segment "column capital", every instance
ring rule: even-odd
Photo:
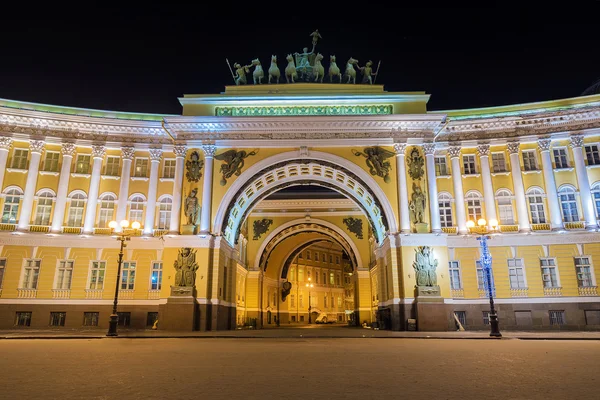
[[[12,138],[6,137],[0,137],[0,150],[10,150],[11,147],[13,142]]]
[[[404,155],[407,145],[406,143],[395,143],[393,146],[394,150],[396,153],[396,155]]]
[[[152,162],[160,162],[162,157],[162,149],[149,149],[149,153],[151,161]]]
[[[488,144],[481,144],[476,147],[479,156],[481,157],[485,156],[489,156],[490,150],[490,145]]]
[[[449,154],[451,158],[459,158],[461,153],[461,147],[459,146],[452,146],[448,148],[448,154]]]
[[[132,160],[134,157],[135,152],[135,148],[133,147],[126,146],[121,148],[122,155],[122,159],[127,160]]]
[[[105,156],[106,152],[106,147],[103,145],[92,145],[92,157],[95,158],[101,158],[101,159]]]
[[[217,149],[215,145],[211,144],[204,144],[200,146],[201,150],[204,152],[205,158],[213,158],[215,154]]]
[[[173,151],[177,158],[178,157],[185,158],[187,151],[187,147],[184,145],[175,145],[173,149]]]
[[[73,157],[76,151],[76,147],[74,143],[63,143],[61,148],[61,152],[64,158],[66,156]]]
[[[570,138],[570,144],[569,144],[571,148],[578,148],[583,147],[583,141],[584,139],[583,135],[571,135]]]
[[[41,154],[44,149],[45,143],[44,141],[40,140],[31,140],[30,143],[30,151],[33,153],[39,153]]]
[[[436,147],[435,143],[426,143],[422,145],[425,155],[434,155],[436,148]]]
[[[519,152],[520,144],[519,142],[510,142],[508,143],[507,144],[507,149],[509,153],[510,154],[514,154]]]
[[[538,147],[541,152],[548,151],[550,150],[551,146],[551,139],[541,139],[536,143],[538,143]]]

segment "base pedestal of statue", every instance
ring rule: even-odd
[[[198,315],[198,305],[196,299],[196,292],[195,287],[185,287],[171,286],[171,292],[167,300],[166,304],[159,305],[159,317],[158,328],[161,330],[184,331],[191,331],[196,330]]]
[[[448,311],[448,307],[444,302],[439,286],[415,286],[415,293],[417,331],[447,331],[449,324],[448,320],[449,316]]]
[[[197,230],[197,226],[195,225],[182,225],[181,228],[181,234],[184,235],[195,235]]]
[[[418,233],[429,233],[428,226],[428,224],[426,223],[416,223],[415,226],[415,232]]]

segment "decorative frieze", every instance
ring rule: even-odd
[[[127,160],[132,160],[134,157],[135,152],[135,148],[133,147],[123,147],[121,148],[122,154],[122,159]]]
[[[321,105],[319,106],[264,106],[242,107],[216,107],[215,116],[239,117],[262,116],[325,116],[348,115],[390,115],[393,111],[393,105],[353,105],[343,106],[337,105],[333,106]]]
[[[61,147],[61,152],[63,156],[68,156],[72,157],[74,156],[76,151],[76,147],[74,143],[63,143]]]
[[[215,154],[217,149],[215,145],[211,144],[205,144],[200,146],[201,150],[204,152],[205,158],[213,158]]]
[[[451,158],[459,158],[461,153],[461,147],[459,146],[452,146],[448,148],[448,154],[449,154]]]
[[[485,156],[489,156],[490,150],[490,145],[486,144],[481,144],[479,145],[478,145],[476,149],[477,149],[478,155],[481,157]]]
[[[45,142],[40,140],[31,140],[30,143],[30,149],[32,153],[42,153],[45,145]]]
[[[583,135],[571,135],[570,138],[570,147],[575,148],[579,148],[583,147]]]
[[[162,153],[163,153],[162,149],[149,149],[149,153],[151,161],[156,161],[160,162],[160,161],[162,157]]]
[[[548,151],[550,150],[551,146],[551,139],[542,139],[538,140],[538,147],[541,152]]]
[[[422,145],[425,155],[434,155],[436,147],[435,143],[426,143]]]
[[[11,147],[13,142],[12,138],[6,137],[0,137],[0,149],[9,150],[10,150]]]
[[[511,142],[507,143],[507,150],[509,154],[513,154],[517,153],[518,154],[520,147],[520,143],[518,142]]]
[[[177,157],[181,157],[185,158],[187,151],[187,147],[183,145],[175,145],[173,149],[173,151],[176,156]]]
[[[105,156],[106,152],[106,147],[103,145],[92,145],[92,157],[95,158],[102,158]]]

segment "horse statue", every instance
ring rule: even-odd
[[[336,56],[331,54],[330,59],[330,65],[328,73],[329,77],[331,83],[333,83],[333,79],[335,76],[339,77],[339,81],[341,84],[342,80],[342,76],[339,68],[336,63]]]
[[[296,68],[293,56],[289,53],[286,58],[288,62],[288,64],[285,69],[285,74],[287,83],[290,83],[290,76],[291,78],[291,83],[295,83],[294,81],[295,77],[297,80],[298,76],[296,70]]]
[[[313,81],[323,83],[324,73],[324,68],[321,62],[322,58],[323,60],[323,55],[319,53],[318,52],[315,59],[315,63],[313,68],[313,72],[315,76],[315,80]]]
[[[347,62],[346,69],[344,75],[348,77],[348,81],[345,83],[349,83],[352,79],[352,83],[356,83],[356,71],[353,66],[358,64],[358,60],[354,60],[351,56]]]
[[[262,85],[262,80],[264,77],[264,72],[262,68],[261,64],[258,58],[253,60],[252,59],[251,65],[255,67],[254,71],[253,72],[253,81],[255,85],[257,82]]]
[[[277,64],[277,56],[272,54],[271,59],[271,63],[270,67],[268,71],[269,76],[268,79],[268,83],[270,84],[272,78],[276,78],[276,83],[279,83],[280,75],[280,71]]]

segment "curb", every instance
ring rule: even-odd
[[[600,341],[600,338],[576,337],[523,337],[521,336],[496,338],[494,337],[459,337],[437,336],[267,336],[236,336],[222,335],[200,336],[178,335],[159,335],[155,336],[119,336],[115,337],[99,336],[0,336],[0,340],[67,340],[71,339],[75,340],[124,339],[304,339],[404,339],[416,339],[453,340],[527,340],[531,341],[536,340],[575,340]]]

